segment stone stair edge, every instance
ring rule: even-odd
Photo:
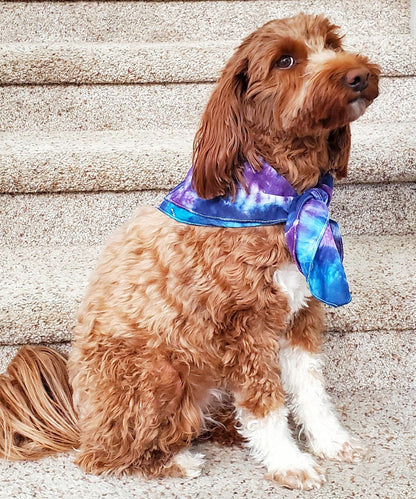
[[[29,193],[120,191],[125,190],[170,189],[181,181],[191,165],[192,147],[194,129],[165,129],[161,130],[118,131],[35,133],[0,132],[0,193],[24,194]],[[390,126],[384,124],[356,123],[352,124],[352,147],[349,165],[349,176],[342,184],[405,182],[416,182],[416,137],[407,131],[416,128],[416,121]]]
[[[68,341],[71,337],[71,330],[75,314],[88,282],[88,278],[102,246],[79,246],[71,246],[2,248],[5,273],[0,298],[0,308],[2,319],[0,326],[0,344],[11,344],[31,342],[55,342]],[[416,267],[415,256],[416,242],[412,236],[398,236],[358,237],[345,236],[344,240],[345,248],[345,265],[353,297],[352,304],[337,309],[327,308],[327,331],[347,331],[408,330],[416,329],[416,325],[412,310],[416,289],[409,275]],[[367,256],[364,251],[371,245],[373,254]]]
[[[100,42],[84,43],[7,43],[0,45],[0,85],[86,84],[195,83],[216,81],[226,61],[240,41],[187,41],[175,43],[163,42],[104,43]],[[386,37],[374,36],[365,39],[348,37],[345,43],[347,50],[355,50],[366,55],[381,66],[383,76],[416,76],[416,39],[410,35],[391,35]]]

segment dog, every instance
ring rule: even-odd
[[[154,207],[141,207],[132,219],[114,234],[103,251],[78,314],[73,345],[68,361],[48,347],[23,347],[12,362],[0,381],[0,456],[10,459],[35,459],[48,454],[77,448],[76,462],[89,473],[137,473],[147,477],[199,475],[204,457],[189,450],[191,442],[209,430],[239,435],[254,457],[267,469],[267,476],[285,488],[306,490],[320,487],[325,481],[324,473],[310,453],[300,451],[288,427],[288,411],[292,411],[295,422],[301,425],[312,453],[321,458],[353,462],[363,457],[364,449],[340,424],[324,388],[320,353],[324,326],[322,301],[314,297],[289,248],[284,223],[237,226],[209,226],[181,222]],[[229,208],[240,195],[251,194],[246,175],[261,175],[267,169],[298,197],[313,191],[324,176],[345,178],[350,148],[350,123],[359,118],[378,95],[379,68],[365,57],[343,51],[339,29],[323,16],[300,14],[295,17],[271,21],[247,37],[227,63],[208,102],[195,141],[189,188],[199,200],[226,200]],[[221,404],[232,404],[233,410],[221,424]]]

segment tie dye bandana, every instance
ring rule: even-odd
[[[264,162],[260,171],[255,171],[248,163],[244,164],[243,176],[245,185],[237,184],[234,198],[230,196],[217,197],[209,200],[199,198],[192,186],[192,168],[188,173],[184,181],[169,193],[159,207],[162,212],[179,222],[199,226],[241,227],[269,225],[285,223],[285,233],[289,250],[299,270],[306,278],[311,293],[316,299],[335,307],[350,303],[351,297],[343,265],[343,251],[341,235],[337,224],[329,218],[328,207],[332,197],[333,179],[329,174],[322,177],[316,187],[309,189],[299,196],[287,180],[276,172],[271,166]]]

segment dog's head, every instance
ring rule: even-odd
[[[304,139],[303,144],[324,140],[326,145],[326,164],[319,165],[323,171],[331,171],[338,177],[346,176],[350,142],[349,123],[360,117],[378,94],[379,68],[363,56],[344,52],[337,26],[330,23],[325,17],[301,14],[292,18],[271,21],[247,37],[233,55],[224,69],[203,115],[201,126],[194,141],[193,180],[195,189],[201,197],[209,198],[233,192],[234,181],[239,179],[239,168],[246,159],[256,168],[260,168],[260,157],[268,158],[284,141],[290,149],[298,138]],[[272,165],[279,169],[279,159]]]

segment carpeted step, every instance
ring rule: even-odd
[[[6,371],[7,367],[22,345],[0,345],[0,373],[4,373]],[[44,345],[54,349],[60,352],[64,355],[67,356],[70,350],[71,344],[70,342],[55,342],[51,343],[41,343]]]
[[[323,499],[336,497],[341,499],[379,497],[400,498],[416,496],[414,449],[414,415],[416,394],[411,366],[415,364],[415,331],[391,332],[387,333],[351,333],[347,335],[327,335],[324,351],[328,354],[326,372],[327,386],[342,423],[369,448],[368,456],[359,464],[341,464],[328,461],[319,461],[327,474],[328,481],[320,490],[308,492],[308,499]],[[264,478],[265,471],[254,462],[247,450],[236,447],[228,448],[209,443],[194,445],[192,451],[203,453],[206,457],[201,476],[194,480],[175,479],[147,480],[136,477],[95,476],[82,472],[73,462],[76,456],[72,453],[45,458],[39,461],[17,463],[0,461],[1,497],[56,499],[57,497],[95,499],[99,497],[116,497],[126,499],[134,497],[152,498],[157,497],[167,498],[180,497],[186,499],[224,497],[247,497],[258,498],[276,496],[283,499],[304,496],[281,488]],[[0,347],[0,367],[4,367],[16,351],[17,347]],[[298,428],[296,434],[300,446],[305,447]],[[67,345],[53,345],[66,349]]]
[[[236,447],[224,447],[209,443],[193,446],[192,451],[205,454],[205,463],[200,477],[196,479],[176,479],[148,480],[135,476],[126,477],[98,476],[84,473],[73,462],[76,458],[75,453],[49,457],[35,462],[0,462],[1,497],[28,499],[39,497],[44,499],[69,498],[95,499],[107,497],[124,499],[139,498],[151,499],[155,498],[208,499],[221,497],[254,498],[278,497],[282,499],[303,498],[305,493],[282,489],[271,481],[264,478],[265,470],[254,461],[247,450]],[[318,461],[327,474],[328,481],[320,490],[307,492],[308,499],[349,499],[353,497],[363,499],[382,497],[391,498],[411,498],[416,496],[414,449],[414,391],[404,390],[397,391],[383,390],[345,393],[333,398],[342,422],[370,448],[367,458],[358,464],[338,463],[327,461]]]
[[[144,204],[156,205],[160,203],[167,191],[163,190],[85,193],[10,195],[6,194],[0,195],[0,203],[2,207],[2,223],[0,227],[0,239],[4,245],[10,248],[21,245],[99,245],[107,238],[108,234],[129,217],[138,206]],[[343,234],[397,235],[414,234],[416,214],[412,207],[416,205],[416,189],[414,183],[340,185],[335,189],[331,207],[331,215],[340,225]]]
[[[2,287],[0,291],[0,344],[6,345],[28,343],[68,341],[71,337],[71,328],[78,305],[85,291],[88,276],[95,263],[99,251],[99,247],[81,246],[29,247],[2,248]],[[353,297],[352,303],[338,309],[328,309],[328,330],[348,332],[416,329],[414,306],[416,298],[416,239],[411,236],[345,237],[345,266]]]
[[[184,40],[200,40],[239,39],[271,19],[295,15],[302,11],[310,13],[325,13],[334,23],[338,23],[346,33],[367,34],[410,34],[410,12],[408,0],[391,0],[387,9],[383,0],[364,3],[360,0],[296,0],[247,1],[168,1],[164,2],[154,1],[120,2],[116,1],[94,2],[62,2],[58,1],[42,2],[2,2],[0,9],[0,42],[28,42],[32,43],[47,42],[122,42],[129,41],[174,42]]]
[[[376,331],[368,331],[344,332],[334,331],[325,333],[323,348],[325,364],[325,376],[328,385],[333,393],[342,394],[346,392],[395,390],[399,391],[405,388],[414,390],[414,369],[416,361],[416,339],[415,330],[380,330]],[[10,345],[0,345],[0,373],[4,372],[12,359],[22,345],[14,344]],[[40,343],[56,350],[67,356],[70,352],[71,341],[55,342],[49,343]]]
[[[183,179],[191,164],[192,146],[194,130],[183,130],[119,131],[43,133],[38,134],[5,132],[0,134],[0,193],[73,192],[108,191],[126,191],[150,189],[170,189]],[[408,131],[416,128],[416,122],[396,123],[392,125],[363,123],[358,122],[352,125],[352,147],[347,184],[369,183],[416,182],[416,136]]]
[[[0,46],[0,82],[5,85],[66,84],[110,84],[211,82],[217,79],[225,63],[239,44],[239,40],[225,41],[195,41],[179,42],[174,45],[170,42],[158,43],[51,43],[6,43]],[[348,37],[344,42],[346,49],[366,54],[373,62],[377,62],[382,68],[382,74],[386,76],[414,76],[416,72],[416,39],[408,35],[396,35],[361,38]]]
[[[206,103],[213,88],[213,84],[193,84],[130,85],[88,85],[6,86],[0,87],[0,119],[3,131],[16,132],[56,132],[82,130],[87,131],[161,129],[183,128],[196,129]],[[401,122],[401,123],[414,121],[414,97],[416,93],[416,78],[405,77],[401,78],[382,78],[380,87],[381,95],[360,120],[362,122]]]

